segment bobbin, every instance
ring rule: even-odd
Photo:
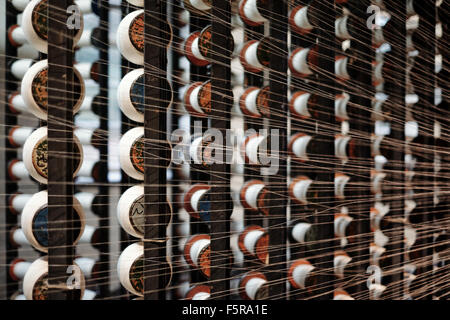
[[[308,261],[303,259],[298,259],[293,262],[290,266],[288,272],[288,276],[289,282],[291,286],[297,289],[303,289],[307,288],[312,281],[314,276],[310,273],[316,268]]]
[[[196,285],[192,287],[191,286],[185,296],[186,301],[187,300],[209,300],[210,298],[211,289],[209,286],[205,285]]]
[[[197,66],[202,67],[209,65],[210,63],[206,56],[201,53],[208,51],[205,49],[202,50],[200,40],[201,32],[197,31],[190,34],[185,41],[183,45],[183,50],[184,54],[189,61],[193,64]]]
[[[244,208],[253,211],[259,211],[264,212],[264,207],[259,205],[264,205],[263,201],[261,201],[262,195],[265,191],[266,184],[263,181],[254,179],[246,182],[243,186],[240,191],[240,202]]]
[[[353,158],[354,156],[354,141],[351,137],[346,135],[339,134],[335,136],[334,147],[335,145],[335,156],[339,159],[343,161],[349,160],[347,159],[349,158]]]
[[[296,91],[292,96],[289,101],[289,108],[291,115],[297,117],[301,119],[306,119],[312,117],[310,111],[314,110],[316,106],[317,102],[317,98],[316,96],[304,91]]]
[[[335,197],[338,199],[345,199],[345,194],[346,196],[345,189],[345,188],[347,184],[350,180],[350,177],[347,175],[340,173],[335,173],[334,184],[335,193]]]
[[[117,208],[117,216],[120,224],[123,229],[129,234],[135,237],[140,238],[144,238],[145,216],[144,191],[144,185],[137,185],[127,189],[121,196],[118,203]]]
[[[198,117],[205,117],[211,113],[211,81],[209,80],[203,83],[201,82],[196,82],[188,86],[189,87],[185,90],[183,100],[185,109],[192,115]]]
[[[301,35],[309,34],[318,24],[317,13],[317,7],[313,5],[313,1],[309,5],[305,6],[299,5],[295,7],[290,11],[289,16],[289,23],[291,30]]]
[[[26,7],[29,4],[30,0],[11,0],[12,4],[16,9],[17,11],[22,12]]]
[[[335,61],[335,75],[337,79],[343,81],[349,80],[353,77],[352,76],[349,70],[349,64],[353,63],[352,62],[352,59],[346,56],[342,55],[339,56],[336,56]]]
[[[144,288],[144,281],[143,277],[144,269],[144,263],[143,259],[144,251],[143,243],[137,242],[128,246],[120,255],[117,264],[117,269],[119,280],[123,287],[132,293],[139,296],[143,296]]]
[[[374,170],[372,170],[371,173],[371,190],[372,194],[382,194],[383,188],[384,179],[385,179],[387,175],[386,173]]]
[[[8,136],[8,140],[11,146],[15,147],[19,147],[23,146],[26,140],[31,134],[35,129],[34,128],[21,126],[16,125],[9,130]]]
[[[347,113],[347,107],[348,103],[350,100],[350,95],[344,92],[344,93],[336,95],[335,98],[335,114],[336,120],[340,122],[344,121],[349,120],[349,117]]]
[[[144,178],[144,127],[135,127],[124,134],[121,139],[119,144],[120,156],[120,163],[122,168],[128,176],[143,182]]]
[[[46,54],[48,45],[47,22],[48,18],[47,14],[48,4],[48,0],[31,0],[24,10],[22,16],[22,21],[21,25],[26,38],[31,45],[39,51]],[[77,30],[73,38],[73,46],[75,47],[79,40],[83,31],[84,24],[83,19],[83,15],[79,15],[79,19],[80,25],[76,28]]]
[[[356,34],[355,33],[352,26],[352,21],[353,19],[348,15],[343,15],[335,20],[335,33],[336,37],[342,40],[349,40],[353,39],[353,34]]]
[[[25,275],[32,263],[30,262],[25,261],[24,259],[17,258],[12,261],[11,262],[9,266],[9,275],[13,280],[18,281],[22,280],[26,276]]]
[[[240,148],[241,154],[244,159],[246,163],[256,165],[261,165],[261,157],[267,156],[268,137],[258,133],[254,133],[246,136]]]
[[[246,24],[250,26],[258,26],[263,24],[269,20],[261,14],[270,10],[270,1],[264,0],[241,0],[239,3],[239,15],[242,20]]]
[[[334,263],[334,273],[337,278],[343,279],[346,266],[352,261],[352,259],[346,252],[342,250],[337,250],[339,251],[335,251],[334,256],[333,265]]]
[[[294,178],[290,184],[288,190],[290,198],[295,202],[302,205],[307,205],[312,198],[313,200],[315,192],[311,188],[312,183],[313,185],[313,180],[312,180],[306,176],[299,176]]]
[[[193,12],[202,14],[206,11],[210,10],[212,6],[212,0],[183,0],[184,7],[190,11],[194,11]]]
[[[239,235],[238,240],[238,245],[240,250],[244,255],[257,258],[261,263],[266,264],[269,262],[268,244],[269,244],[269,235],[266,230],[259,226],[255,225],[251,225],[246,227]]]
[[[255,118],[268,117],[270,116],[270,107],[269,103],[270,99],[270,88],[267,86],[262,88],[254,87],[250,87],[245,90],[240,97],[239,101],[239,105],[240,109],[244,115]]]
[[[41,127],[37,129],[28,137],[23,146],[23,157],[25,166],[31,176],[42,184],[47,184],[48,175],[48,171],[47,167],[48,163],[48,152],[47,131],[47,127]],[[75,177],[80,170],[83,158],[83,149],[81,143],[75,135],[73,136],[74,148],[74,169],[73,176]]]
[[[41,60],[30,67],[26,72],[23,77],[21,85],[21,95],[30,112],[40,119],[43,120],[47,120],[48,90],[47,92],[48,72],[48,60]],[[84,80],[75,66],[73,69],[74,73],[75,90],[73,110],[74,114],[79,110],[83,101],[85,93],[85,87]]]
[[[8,165],[8,175],[11,181],[16,181],[30,179],[30,176],[24,162],[16,159],[12,159]]]
[[[133,11],[124,17],[120,23],[117,30],[116,40],[117,46],[121,54],[129,61],[135,64],[140,65],[144,65],[144,10],[137,10]]]
[[[44,190],[33,195],[27,202],[22,211],[21,220],[21,227],[26,238],[31,245],[36,249],[42,252],[48,252],[48,246],[49,237],[48,232],[48,194],[46,190]],[[77,244],[84,231],[85,225],[85,215],[80,203],[76,198],[73,198],[73,209],[72,216],[73,224],[74,242],[71,244]],[[69,245],[65,243],[61,243],[58,245]]]
[[[9,27],[8,30],[7,35],[8,33],[8,39],[11,45],[15,47],[19,47],[23,45],[28,42],[27,38],[26,38],[22,28],[17,24]]]
[[[33,262],[28,269],[24,277],[23,282],[23,292],[27,300],[48,300],[48,259],[46,256],[38,259]],[[79,296],[76,297],[76,299],[80,299],[84,295],[85,287],[85,279],[83,274],[81,270],[78,265],[74,261],[73,266],[76,270],[73,270],[73,274],[79,275],[79,279],[76,279],[77,283],[77,288],[79,284],[79,289],[74,292],[79,292]],[[71,290],[68,287],[67,290]]]
[[[22,97],[18,91],[17,91],[10,94],[8,100],[8,106],[11,112],[15,114],[26,113],[24,114],[29,113],[29,110]]]
[[[268,299],[269,295],[268,288],[268,281],[264,274],[260,272],[256,272],[252,271],[254,272],[249,272],[245,274],[240,278],[238,288],[239,288],[239,292],[241,296],[244,300],[263,300]]]
[[[206,278],[210,278],[210,236],[206,234],[198,234],[190,237],[185,243],[183,252],[186,262],[192,267],[199,270]]]
[[[291,71],[292,75],[297,77],[304,78],[309,76],[313,74],[314,69],[316,68],[318,63],[317,46],[314,46],[310,48],[298,48],[293,51],[290,55],[288,61],[289,70]]]
[[[314,142],[314,140],[312,136],[307,135],[303,133],[297,133],[293,135],[292,135],[289,140],[288,147],[289,153],[298,160],[303,161],[309,161],[308,152],[309,154],[308,149],[310,149]]]
[[[347,214],[343,213],[337,213],[339,214],[335,214],[334,223],[334,232],[336,237],[341,238],[345,238],[348,236],[352,236],[351,232],[350,231],[348,235],[347,233],[347,228],[352,229],[354,228],[349,228],[349,227],[354,220],[352,217]]]
[[[24,194],[17,192],[8,197],[8,207],[12,213],[19,214],[22,212],[23,208],[28,201],[32,196],[31,194]]]
[[[32,65],[33,65],[34,61],[31,59],[19,59],[11,63],[10,68],[11,72],[17,80],[22,80],[24,76]]]
[[[334,295],[333,300],[356,300],[350,296],[345,290],[339,289],[337,289],[334,291]]]
[[[196,219],[200,219],[206,222],[210,222],[210,207],[209,192],[212,188],[206,184],[194,184],[187,189],[183,196],[184,209],[188,212],[190,216]]]
[[[310,223],[308,221],[304,220],[297,219],[290,222],[288,228],[288,235],[289,239],[292,243],[297,242],[302,244],[306,244],[316,239],[316,234],[315,236],[316,231],[314,226]]]
[[[269,39],[265,38],[260,41],[255,40],[251,40],[245,43],[242,48],[239,55],[241,64],[247,72],[257,73],[262,72],[264,68],[269,66],[269,58],[268,49],[270,48],[268,43]]]

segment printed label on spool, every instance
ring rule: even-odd
[[[210,276],[210,244],[202,249],[198,257],[198,265],[201,271],[205,276],[209,278]]]
[[[43,0],[36,4],[33,10],[32,17],[32,22],[33,28],[37,35],[43,40],[47,40],[48,38],[48,18],[47,20],[48,12],[48,0]]]
[[[266,86],[259,91],[257,96],[256,98],[256,102],[258,110],[263,116],[265,116],[269,117],[270,115],[270,107],[269,103],[270,99],[270,87]]]
[[[48,274],[45,274],[42,276],[35,282],[32,293],[33,300],[47,300],[48,298]]]
[[[144,268],[144,261],[142,256],[135,260],[135,261],[130,268],[129,274],[130,282],[133,288],[138,292],[143,293],[144,291],[144,282],[143,278]]]
[[[133,105],[136,110],[143,114],[145,110],[144,91],[144,80],[145,76],[141,75],[134,81],[130,89],[130,99]]]
[[[36,144],[33,150],[32,155],[32,162],[35,169],[38,173],[38,174],[47,179],[48,175],[48,142],[46,138],[43,138]]]
[[[204,112],[209,113],[211,112],[211,81],[208,81],[208,82],[204,84],[199,88],[198,95],[198,101],[199,105]]]
[[[32,89],[32,95],[37,105],[43,110],[47,111],[48,99],[47,83],[48,81],[48,68],[45,68],[36,74],[36,75],[32,81],[32,85],[31,91]]]
[[[132,205],[129,212],[130,220],[134,229],[140,233],[144,234],[145,218],[144,212],[145,214],[144,196],[140,196]]]
[[[131,148],[130,153],[130,158],[134,168],[135,169],[141,173],[144,173],[144,139],[142,136],[141,138],[134,141]]]
[[[198,47],[200,52],[203,57],[210,59],[211,57],[211,50],[212,42],[211,44],[212,34],[212,26],[208,26],[201,32],[199,38],[198,43]]]
[[[132,44],[138,51],[143,53],[144,51],[144,16],[145,15],[141,14],[134,18],[130,25],[129,30],[129,37]]]

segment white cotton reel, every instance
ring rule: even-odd
[[[123,135],[121,139],[119,144],[120,162],[122,168],[126,174],[135,179],[142,181],[144,180],[144,127],[137,127],[130,130]]]
[[[129,188],[122,194],[119,200],[117,208],[117,214],[119,222],[122,228],[129,234],[135,237],[140,238],[144,237],[145,216],[144,197],[144,185],[138,185]]]
[[[311,23],[309,19],[309,6],[305,6],[299,5],[295,7],[294,7],[290,13],[289,16],[289,21],[291,29],[296,32],[302,35],[307,33],[311,31],[314,27]]]
[[[238,245],[241,252],[246,255],[258,258],[259,261],[264,264],[267,264],[269,259],[268,248],[269,237],[267,232],[259,226],[255,225],[246,227],[244,231],[239,235],[238,241]]]
[[[302,133],[298,133],[292,136],[291,136],[288,147],[289,151],[297,158],[302,161],[308,161],[309,159],[307,151],[310,143],[313,138],[310,136]]]
[[[144,252],[143,244],[139,242],[136,242],[127,247],[120,255],[117,264],[117,270],[120,282],[125,289],[134,294],[139,296],[143,296],[144,285],[143,282],[144,262],[143,258]]]
[[[17,92],[13,92],[9,97],[8,102],[9,109],[14,113],[17,114],[21,113],[26,114],[30,112],[28,107],[25,103],[20,93],[16,91]]]
[[[298,243],[305,244],[307,240],[306,235],[307,237],[307,233],[311,230],[312,226],[312,224],[305,222],[303,222],[299,221],[293,225],[290,232],[290,236],[291,236],[293,240],[297,241]]]
[[[305,176],[301,176],[294,179],[289,186],[289,194],[291,197],[291,199],[298,203],[303,205],[308,204],[308,192],[310,187],[313,182],[314,181]]]
[[[348,256],[348,254],[344,251],[340,250],[335,252],[333,263],[334,263],[334,273],[337,277],[341,279],[345,277],[344,276],[345,267],[351,262],[352,258]]]
[[[268,290],[267,286],[268,282],[266,277],[262,273],[258,272],[249,272],[242,277],[239,282],[239,292],[241,296],[244,300],[263,300],[268,298]]]
[[[302,119],[310,118],[311,116],[310,110],[311,108],[314,104],[312,96],[310,93],[302,91],[296,91],[292,96],[289,102],[289,108],[292,115]]]
[[[140,65],[144,65],[144,40],[143,36],[144,30],[144,10],[137,10],[130,13],[126,16],[123,19],[120,23],[117,30],[117,37],[116,42],[119,50],[124,57],[129,61],[135,64]]]
[[[336,95],[335,100],[335,116],[338,121],[344,121],[349,119],[349,117],[347,113],[347,107],[348,103],[350,100],[350,95],[346,93],[343,93],[339,95]]]
[[[256,26],[260,25],[268,21],[265,17],[264,18],[258,9],[258,0],[241,0],[239,4],[239,14],[242,20],[248,25],[252,26]]]
[[[16,258],[10,263],[9,268],[9,274],[12,279],[16,281],[19,281],[23,279],[25,275],[32,263],[26,261],[22,259]]]
[[[198,234],[189,238],[185,244],[183,252],[186,262],[193,267],[201,271],[201,272],[205,277],[209,278],[210,274],[210,236],[206,234]]]
[[[22,28],[18,25],[14,25],[8,28],[8,38],[10,43],[15,47],[19,47],[27,43],[28,43],[28,41],[24,33]]]
[[[8,174],[9,178],[13,181],[24,180],[29,179],[29,173],[23,161],[18,161],[16,158],[9,163],[8,168]]]
[[[23,292],[27,300],[48,300],[48,260],[47,256],[38,259],[34,261],[28,269],[24,277],[23,282]],[[77,288],[79,285],[80,292],[80,296],[77,298],[80,299],[83,297],[85,289],[85,278],[81,270],[78,265],[74,261],[73,266],[74,270],[71,272],[75,275],[80,276],[76,278],[76,282]]]
[[[119,105],[123,113],[130,119],[140,123],[144,123],[144,68],[139,68],[141,69],[136,69],[126,74],[120,82],[118,89],[118,99]]]
[[[195,9],[202,11],[206,11],[212,8],[212,0],[184,0],[185,7],[186,6],[190,6]]]
[[[249,72],[257,73],[261,72],[264,68],[264,64],[267,64],[268,61],[262,61],[262,54],[261,41],[252,40],[245,43],[241,50],[240,55],[240,61],[243,67]]]
[[[48,48],[48,44],[47,40],[48,36],[47,31],[47,24],[48,16],[47,12],[48,4],[48,0],[31,0],[24,10],[22,16],[22,24],[23,31],[29,43],[40,52],[47,53]],[[77,30],[73,39],[73,46],[75,47],[79,40],[83,31],[84,24],[83,21],[83,15],[79,15],[80,27],[75,29]]]
[[[42,252],[47,252],[49,243],[48,232],[48,194],[46,190],[44,190],[33,195],[27,202],[22,211],[21,220],[21,228],[27,240],[33,247]],[[85,225],[85,215],[81,205],[75,197],[73,199],[73,214],[72,219],[74,222],[74,233],[76,236],[73,244],[76,244],[80,239],[84,231]],[[66,245],[68,244],[61,243],[61,245]]]
[[[314,67],[317,65],[317,50],[316,46],[311,48],[298,48],[293,51],[290,56],[288,62],[289,68],[293,75],[302,78],[308,77],[314,73],[312,69]]]
[[[240,192],[240,201],[243,207],[250,210],[255,211],[259,211],[258,200],[259,196],[261,192],[265,187],[264,181],[259,180],[251,180],[246,182],[242,188]]]
[[[210,287],[205,285],[196,285],[189,289],[185,295],[185,299],[188,300],[209,300],[210,298]]]
[[[311,272],[316,268],[306,260],[301,259],[293,262],[290,267],[288,273],[288,278],[290,283],[294,288],[299,289],[305,289],[306,285],[307,278],[311,276]]]
[[[241,147],[241,153],[246,162],[252,164],[260,164],[260,156],[264,153],[264,149],[267,149],[267,137],[260,134],[256,133],[246,137]]]
[[[20,214],[22,211],[25,205],[32,196],[31,194],[24,194],[18,193],[11,195],[8,200],[9,208],[9,209],[16,214]]]
[[[46,121],[48,116],[47,106],[48,108],[48,93],[47,89],[48,77],[48,60],[42,60],[30,66],[23,77],[21,85],[21,95],[30,112],[40,119]],[[74,74],[74,82],[77,87],[74,97],[73,113],[75,114],[80,108],[84,99],[85,93],[85,85],[82,77],[76,67],[73,68]]]
[[[28,137],[23,146],[23,157],[25,166],[31,176],[41,183],[46,184],[48,183],[48,148],[47,127],[41,127],[37,129]],[[74,145],[74,160],[77,160],[74,164],[74,171],[73,176],[75,177],[80,170],[83,160],[83,149],[81,144],[75,134],[73,139]]]
[[[11,145],[15,147],[22,147],[28,137],[34,130],[34,128],[28,127],[19,126],[15,126],[9,131],[8,135],[8,139]]]
[[[334,296],[333,300],[356,300],[350,296],[347,292],[341,289],[336,289],[334,292]]]
[[[345,188],[347,184],[350,180],[350,177],[344,174],[338,173],[336,173],[335,176],[334,182],[335,194],[336,198],[341,199],[345,199]]]

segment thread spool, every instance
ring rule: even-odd
[[[119,144],[120,154],[120,163],[122,168],[127,175],[137,180],[144,181],[144,127],[137,127],[130,130],[123,135],[121,139]]]
[[[10,211],[16,214],[20,214],[22,212],[23,208],[28,201],[32,196],[33,195],[27,194],[16,193],[11,195],[8,199],[8,207]]]
[[[210,236],[206,234],[198,234],[190,237],[187,241],[184,246],[184,257],[187,263],[192,267],[199,270],[206,278],[210,278]]]
[[[247,163],[255,165],[259,165],[262,164],[262,157],[268,153],[266,153],[268,142],[267,137],[258,133],[256,133],[247,136],[241,146],[241,154],[245,161]]]
[[[337,278],[342,279],[344,278],[345,267],[351,262],[352,258],[348,256],[348,255],[345,251],[341,250],[338,251],[336,251],[335,250],[333,264],[334,262],[334,273]]]
[[[242,277],[239,282],[239,292],[241,296],[244,300],[263,300],[268,299],[269,295],[268,288],[268,282],[266,277],[262,273],[258,272],[249,272]]]
[[[260,262],[264,264],[268,264],[269,260],[268,248],[269,240],[269,236],[267,232],[261,227],[256,225],[252,225],[245,228],[243,232],[240,233],[238,240],[238,244],[239,248],[243,254],[248,256],[257,258]]]
[[[26,38],[31,45],[39,51],[46,54],[48,45],[47,41],[48,37],[47,30],[48,10],[48,0],[32,0],[25,8],[23,12],[21,25]],[[77,26],[75,34],[73,38],[73,46],[75,47],[81,36],[84,26],[83,19],[83,15],[79,16],[80,25]]]
[[[47,121],[48,94],[47,88],[48,76],[48,64],[47,60],[41,60],[30,67],[23,77],[21,85],[21,95],[30,112],[40,119]],[[75,66],[73,69],[74,73],[74,96],[73,101],[75,101],[73,108],[74,115],[79,110],[83,101],[85,93],[85,85],[82,76]]]
[[[209,192],[212,188],[208,185],[204,184],[195,184],[188,188],[183,198],[184,208],[189,214],[193,218],[208,222],[210,221],[210,205]]]
[[[196,82],[190,85],[185,92],[183,99],[185,108],[191,115],[199,117],[205,117],[211,113],[211,81],[207,81],[203,83],[201,82]]]
[[[376,170],[372,170],[371,175],[371,192],[374,194],[382,194],[383,188],[383,184],[384,180],[386,177],[387,176],[386,173],[377,171]]]
[[[12,4],[15,8],[17,11],[22,12],[26,7],[30,1],[31,0],[11,0]]]
[[[11,180],[14,181],[26,180],[30,178],[29,174],[24,162],[16,159],[13,159],[8,165],[8,175]]]
[[[311,199],[315,198],[315,195],[317,195],[317,191],[314,192],[311,187],[314,182],[306,176],[298,176],[291,182],[288,189],[291,199],[298,204],[307,205]]]
[[[264,68],[269,66],[269,46],[268,39],[264,38],[264,39],[260,41],[252,40],[245,43],[240,52],[240,61],[245,70],[249,72],[256,73],[262,72]]]
[[[239,100],[239,105],[240,109],[244,115],[255,118],[270,117],[270,108],[269,104],[270,96],[270,88],[267,86],[262,88],[254,87],[250,87],[245,90],[241,96]]]
[[[300,259],[295,261],[290,265],[288,273],[288,278],[291,285],[296,289],[304,289],[308,287],[312,284],[315,277],[313,276],[312,271],[316,268],[311,265],[309,261],[302,259]]]
[[[210,287],[205,285],[196,285],[189,289],[185,296],[186,301],[187,300],[209,300],[210,298]]]
[[[209,65],[210,63],[206,57],[202,55],[202,51],[200,47],[200,40],[201,32],[196,31],[190,34],[185,41],[183,46],[183,50],[186,57],[191,63],[197,66],[202,67]]]
[[[339,159],[343,161],[349,160],[347,159],[349,158],[354,158],[354,150],[355,148],[354,141],[351,137],[346,135],[339,134],[335,136],[335,156]]]
[[[316,67],[318,63],[317,48],[318,47],[314,46],[310,48],[298,48],[293,51],[289,57],[288,64],[291,72],[293,76],[299,77],[301,78],[305,78],[313,74]]]
[[[13,25],[8,28],[8,38],[11,45],[15,47],[19,47],[23,45],[28,42],[26,38],[22,28],[18,25],[16,24],[17,25]]]
[[[48,257],[41,257],[33,262],[28,269],[24,277],[23,282],[23,292],[27,300],[48,300]],[[75,269],[74,274],[81,276],[77,279],[77,285],[79,285],[79,289],[75,290],[76,294],[75,299],[78,300],[84,295],[85,287],[85,278],[78,265],[74,261],[73,266]],[[68,287],[67,290],[71,290]]]
[[[11,146],[16,147],[22,147],[28,137],[34,130],[34,128],[28,127],[19,126],[15,126],[10,129],[10,130],[8,134],[8,140]]]
[[[371,265],[375,265],[379,266],[381,257],[386,251],[386,248],[379,246],[374,243],[372,243],[371,242],[369,252],[370,250],[370,261]]]
[[[305,134],[303,133],[297,133],[293,135],[292,135],[289,140],[288,149],[291,155],[295,157],[296,159],[301,161],[304,162],[309,160],[308,154],[308,150],[311,150],[314,143],[313,137]]]
[[[306,6],[299,5],[293,8],[289,14],[289,24],[292,30],[300,35],[304,35],[309,33],[318,25],[317,12],[316,6],[311,4]]]
[[[356,222],[352,217],[345,213],[339,213],[335,214],[334,223],[334,230],[335,236],[341,240],[341,246],[344,247],[350,242],[351,243],[355,242],[356,240],[354,236],[357,234]]]
[[[33,247],[42,252],[47,252],[49,243],[48,232],[48,194],[46,190],[37,193],[32,196],[23,208],[21,218],[21,227],[26,238]],[[76,244],[83,234],[85,226],[85,215],[80,203],[76,198],[73,198],[73,211],[70,219],[73,223],[74,242],[71,244]],[[57,245],[68,245],[65,243],[61,243]]]
[[[306,119],[312,116],[309,110],[314,110],[317,105],[317,97],[307,92],[301,91],[296,91],[292,96],[289,102],[289,108],[291,115],[297,117],[301,119]]]
[[[343,81],[345,81],[351,79],[351,76],[349,72],[349,68],[348,67],[351,62],[350,58],[346,56],[337,56],[335,59],[335,74],[337,79]]]
[[[340,173],[336,173],[335,176],[334,181],[335,193],[335,197],[338,199],[345,199],[346,194],[345,192],[345,188],[347,184],[350,180],[350,177],[344,174]]]
[[[356,33],[353,31],[352,24],[351,25],[352,20],[349,15],[344,15],[344,16],[337,18],[335,22],[335,33],[336,37],[342,40],[350,40],[354,37],[351,35]]]
[[[144,288],[144,281],[143,277],[144,271],[144,259],[143,261],[144,249],[142,243],[137,243],[132,244],[126,248],[121,254],[118,261],[117,265],[117,269],[120,282],[128,291],[134,294],[139,296],[143,296]]]
[[[269,6],[270,2],[266,0],[241,0],[239,3],[239,16],[247,25],[252,26],[258,26],[263,24],[269,20],[263,16],[262,12],[270,10]]]
[[[23,157],[26,168],[32,177],[41,183],[47,184],[48,174],[48,150],[47,131],[47,127],[41,127],[37,129],[28,137],[23,146]],[[73,139],[74,153],[73,151],[74,167],[73,177],[76,176],[81,167],[83,156],[83,150],[80,142],[74,134]]]
[[[143,7],[144,5],[144,0],[127,0],[127,2],[135,6],[139,7]]]
[[[22,80],[24,76],[27,72],[28,70],[33,64],[34,63],[32,59],[18,59],[13,62],[10,66],[10,68],[11,72],[17,80]]]
[[[263,181],[259,180],[250,180],[245,183],[240,192],[240,202],[244,208],[255,212],[259,211],[260,212],[267,215],[268,213],[268,209],[264,202],[265,196],[264,196],[267,191],[265,188],[266,187]]]
[[[25,276],[25,275],[32,263],[30,262],[25,261],[24,259],[16,258],[10,263],[9,268],[9,274],[10,278],[16,281],[18,281],[22,280]]]
[[[334,295],[333,300],[356,300],[350,296],[347,292],[341,289],[337,289],[334,291]]]
[[[8,106],[11,112],[16,114],[25,113],[25,114],[29,112],[28,108],[19,92],[15,92],[11,93],[8,100]]]
[[[117,210],[118,219],[121,226],[126,232],[135,237],[140,238],[144,237],[145,216],[144,193],[144,185],[138,185],[130,188],[125,191],[120,198],[118,203]]]
[[[144,65],[144,10],[137,10],[130,13],[122,19],[118,27],[117,32],[117,38],[116,40],[118,48],[122,55],[129,61],[135,64],[140,65]]]
[[[349,120],[349,117],[347,113],[347,107],[348,103],[350,100],[350,95],[346,93],[343,93],[335,96],[335,114],[336,120],[341,122],[344,121]]]
[[[316,228],[312,224],[305,220],[296,219],[290,222],[288,228],[288,236],[291,243],[297,242],[301,244],[306,244],[315,241],[317,237],[316,234]]]
[[[190,11],[191,11],[202,14],[206,11],[210,10],[212,6],[212,0],[183,0],[184,6],[184,7]]]

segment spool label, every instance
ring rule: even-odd
[[[133,288],[138,292],[143,293],[144,291],[144,286],[143,275],[144,265],[142,257],[140,257],[134,262],[130,268],[129,274],[130,282]]]
[[[145,210],[144,201],[144,196],[140,196],[132,205],[130,209],[130,220],[134,229],[140,233],[144,234],[145,217],[144,214]]]
[[[47,18],[48,1],[46,0],[42,0],[34,7],[32,15],[32,22],[33,28],[36,33],[41,39],[46,40],[48,39]]]
[[[211,58],[211,48],[212,32],[212,27],[208,27],[208,28],[201,32],[199,39],[199,45],[198,45],[201,55],[206,58]]]
[[[130,25],[129,30],[129,36],[130,40],[133,45],[138,51],[143,53],[144,51],[144,16],[145,15],[141,14],[134,19]]]
[[[210,113],[211,111],[211,83],[210,81],[200,87],[198,94],[198,102],[202,110],[206,113]]]
[[[140,75],[134,82],[131,87],[130,92],[130,99],[135,109],[142,114],[144,113],[144,75]]]
[[[203,249],[199,255],[199,259],[198,264],[203,274],[209,278],[210,276],[210,247],[209,245]]]
[[[33,288],[32,296],[33,300],[47,300],[48,298],[48,274],[45,274],[39,278],[36,282]]]
[[[145,138],[141,137],[134,142],[131,148],[130,153],[131,162],[132,162],[134,169],[135,169],[139,172],[144,173],[144,139]]]
[[[261,89],[257,96],[256,103],[259,111],[262,115],[267,117],[270,116],[270,108],[269,104],[270,96],[270,88],[268,87],[263,87],[265,88]]]

